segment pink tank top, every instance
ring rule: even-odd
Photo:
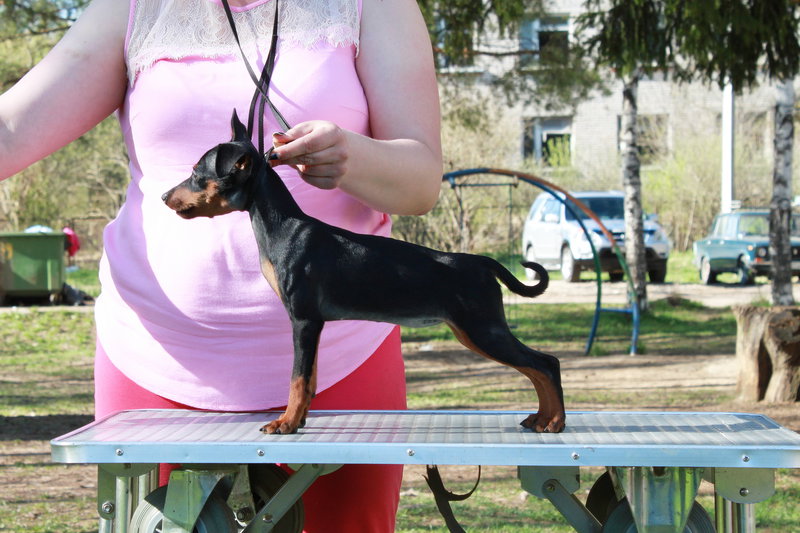
[[[211,0],[133,0],[125,53],[131,85],[118,117],[130,155],[131,180],[123,208],[105,230],[100,274],[103,291],[96,304],[97,338],[115,366],[136,383],[157,394],[194,407],[219,410],[255,410],[286,405],[293,355],[290,323],[282,305],[260,273],[259,256],[247,213],[239,212],[211,219],[183,220],[162,203],[161,194],[190,175],[193,164],[211,147],[230,139],[230,116],[235,107],[245,121],[254,88],[230,33],[221,5]],[[279,32],[280,40],[270,97],[291,125],[314,119],[330,120],[347,129],[369,135],[368,106],[355,69],[360,11],[356,0],[293,0],[280,2]],[[325,324],[318,359],[318,390],[324,390],[357,368],[381,343],[393,326],[379,323],[344,321]],[[389,235],[391,223],[387,215],[376,212],[341,191],[324,191],[305,184],[290,167],[277,169],[303,210],[321,220],[362,233]],[[267,0],[234,10],[238,30],[250,62],[260,71],[268,51],[274,4]],[[279,131],[268,110],[266,132]]]

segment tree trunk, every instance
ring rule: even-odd
[[[623,91],[623,107],[621,121],[622,161],[622,176],[624,192],[625,226],[625,256],[634,289],[633,300],[643,312],[648,309],[646,279],[646,269],[641,192],[640,163],[638,151],[637,132],[637,98],[638,84],[641,74],[640,69],[635,69],[629,80],[625,81]]]
[[[763,312],[766,308],[750,306],[734,306],[733,311],[737,321],[736,356],[737,366],[739,370],[736,389],[738,400],[754,402],[762,399],[766,390],[769,372],[769,358],[762,341],[767,319],[767,314]]]
[[[792,163],[794,90],[791,80],[786,81],[780,80],[776,86],[773,191],[770,207],[770,255],[772,262],[772,297],[774,305],[795,305],[792,290],[792,271],[791,267],[792,255],[790,236],[792,212]]]
[[[739,369],[739,377],[737,383],[738,399],[746,401],[791,402],[800,400],[800,307],[774,307],[736,306],[733,310],[737,320],[736,356]]]

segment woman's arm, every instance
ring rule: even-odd
[[[314,121],[299,124],[287,132],[285,136],[275,138],[279,164],[296,165],[305,181],[322,188],[338,187],[379,211],[396,214],[423,214],[432,208],[438,198],[441,180],[442,164],[438,91],[429,36],[417,4],[412,0],[364,0],[363,6],[359,54],[356,65],[369,105],[371,137],[363,136],[340,128],[330,122]]]
[[[0,97],[0,179],[9,177],[74,140],[100,122],[118,108],[123,102],[127,81],[123,50],[130,3],[124,0],[94,0],[48,55],[17,83]]]

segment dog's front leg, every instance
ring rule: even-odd
[[[316,391],[317,354],[320,336],[324,323],[323,321],[293,320],[294,351],[294,362],[288,402],[286,410],[280,417],[261,428],[262,432],[270,434],[291,434],[304,425],[311,401]]]

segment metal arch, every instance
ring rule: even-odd
[[[597,291],[595,310],[589,336],[587,340],[584,353],[588,355],[593,345],[599,323],[600,314],[602,311],[632,314],[632,328],[630,354],[635,356],[638,352],[638,340],[640,321],[640,312],[634,295],[635,293],[629,270],[623,254],[611,232],[606,228],[597,215],[584,204],[561,187],[531,174],[511,170],[482,167],[448,172],[443,175],[443,181],[448,181],[453,188],[457,187],[455,179],[459,177],[481,174],[491,174],[509,176],[540,188],[561,202],[577,220],[589,243],[592,251],[595,268]],[[602,274],[599,258],[590,233],[573,207],[565,199],[570,201],[597,224],[611,244],[613,250],[619,261],[628,284],[628,298],[629,308],[602,308]],[[559,196],[557,192],[564,196]]]

